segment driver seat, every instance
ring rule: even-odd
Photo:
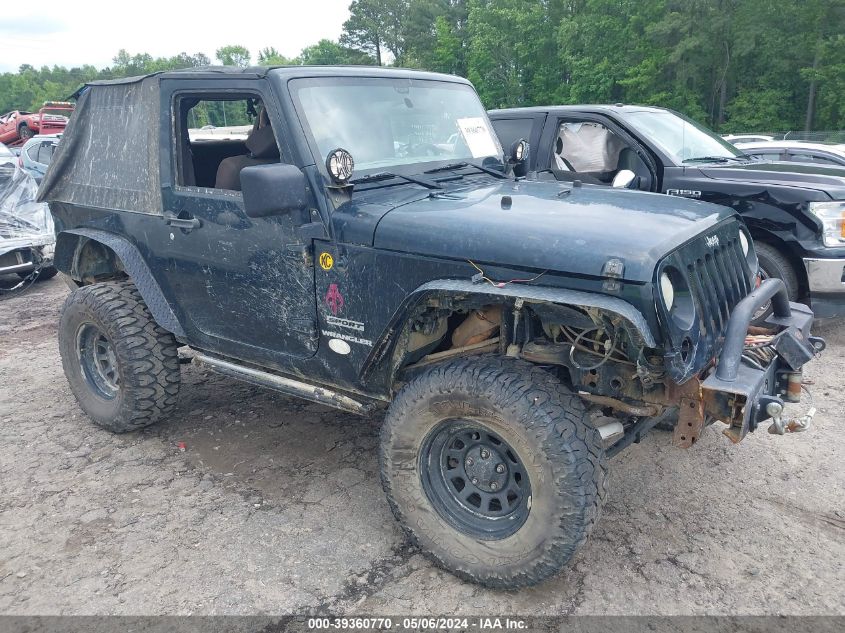
[[[214,188],[241,191],[240,173],[243,167],[275,163],[279,162],[280,154],[271,125],[267,122],[263,127],[253,130],[245,142],[246,147],[250,152],[249,154],[229,157],[222,160],[218,167]]]

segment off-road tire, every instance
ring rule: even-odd
[[[582,402],[549,373],[522,361],[488,358],[460,359],[432,367],[405,384],[389,408],[381,433],[380,463],[382,482],[392,512],[407,534],[436,563],[461,578],[495,588],[514,588],[536,584],[557,573],[584,543],[597,520],[608,491],[607,461],[598,431],[591,425]],[[492,430],[515,449],[530,479],[531,500],[525,521],[514,534],[495,540],[482,540],[453,527],[433,505],[421,478],[425,469],[421,455],[427,437],[448,420],[466,420]]]
[[[755,247],[761,271],[765,278],[779,278],[784,282],[790,301],[797,301],[800,289],[797,273],[791,263],[777,248],[764,242],[756,242]],[[759,326],[765,325],[765,319],[772,314],[771,302],[768,302],[766,310],[759,313],[752,321],[752,325]]]
[[[63,367],[71,389],[83,411],[97,424],[115,433],[129,432],[148,426],[167,416],[175,405],[180,385],[180,371],[177,351],[178,345],[173,335],[157,325],[134,285],[129,280],[84,286],[71,292],[63,306],[59,328],[59,344]],[[78,350],[78,339],[83,327],[98,328],[111,345],[119,378],[116,394],[111,398],[104,398],[86,377]]]

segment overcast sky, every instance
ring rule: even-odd
[[[338,39],[343,22],[347,19],[350,0],[254,0],[250,2],[194,2],[182,0],[135,0],[130,2],[93,0],[16,0],[3,3],[0,13],[0,72],[15,71],[25,62],[36,67],[59,65],[69,67],[91,64],[99,68],[112,65],[112,60],[122,47],[131,54],[148,53],[155,57],[171,56],[181,52],[194,53],[203,52],[214,62],[214,51],[223,45],[240,44],[250,49],[254,63],[260,48],[272,46],[287,57],[294,57],[302,48],[325,38]]]

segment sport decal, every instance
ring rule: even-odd
[[[333,315],[337,316],[337,314],[344,308],[344,299],[338,288],[337,284],[331,283],[325,296],[325,302],[331,311]]]
[[[342,318],[331,316],[326,316],[326,323],[333,326],[354,330],[363,333],[365,328],[364,323]]]

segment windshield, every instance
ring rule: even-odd
[[[743,152],[721,138],[705,127],[687,118],[670,111],[636,111],[628,114],[627,119],[636,130],[651,140],[672,157],[677,165],[706,159],[719,160],[729,160],[745,156]]]
[[[342,148],[351,153],[357,171],[444,161],[482,161],[493,157],[497,163],[502,160],[502,149],[475,91],[468,85],[441,81],[389,78],[333,77],[294,80],[290,83],[297,107],[313,150],[322,162],[333,149]]]

